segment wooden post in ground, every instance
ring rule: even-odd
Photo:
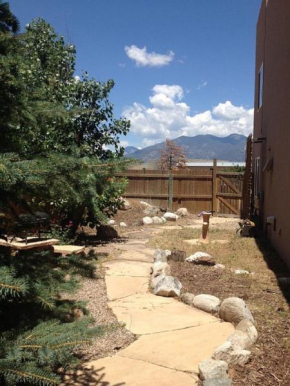
[[[212,211],[216,213],[217,211],[217,159],[214,159],[213,162],[212,182]]]
[[[169,170],[168,187],[168,202],[169,210],[172,211],[173,209],[173,183],[172,166],[172,155],[170,155]]]

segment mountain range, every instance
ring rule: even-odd
[[[247,137],[239,134],[232,134],[226,137],[215,137],[217,136],[206,134],[208,135],[198,135],[193,137],[183,136],[177,138],[172,141],[176,144],[183,147],[185,155],[187,159],[200,159],[204,160],[209,159],[214,159],[237,162],[241,162],[245,161],[245,153]],[[159,159],[161,150],[165,148],[165,141],[152,146],[149,146],[140,150],[133,146],[129,146],[125,148],[125,156],[146,162]]]

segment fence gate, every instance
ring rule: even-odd
[[[238,173],[216,172],[216,207],[215,211],[219,213],[229,214],[236,215],[240,216],[242,205],[243,191],[243,173]]]

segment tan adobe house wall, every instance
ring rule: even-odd
[[[255,101],[253,159],[255,202],[255,206],[261,213],[264,228],[271,242],[290,267],[290,0],[263,0],[257,25],[255,87]],[[267,219],[272,224],[266,225]],[[275,219],[268,219],[273,215]]]

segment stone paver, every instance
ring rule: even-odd
[[[152,263],[153,261],[153,254],[154,252],[149,250],[149,251],[145,248],[144,247],[144,251],[132,250],[133,251],[130,250],[126,252],[121,253],[116,259],[117,260],[123,260],[134,261],[147,262]]]
[[[159,297],[149,293],[141,295],[139,294],[133,296],[127,297],[118,301],[110,302],[109,305],[110,306],[120,322],[125,323],[127,328],[135,334],[142,335],[181,329],[197,326],[208,323],[212,323],[218,321],[215,317],[209,314],[186,305],[171,298]]]
[[[140,277],[116,276],[112,276],[106,275],[105,280],[106,282],[108,299],[111,300],[120,299],[132,295],[140,293],[146,293],[148,290],[148,278]]]
[[[63,245],[54,245],[53,247],[54,253],[59,253],[65,256],[68,255],[75,254],[79,254],[85,251],[85,246],[64,245]]]
[[[206,358],[210,358],[214,350],[224,343],[227,339],[235,330],[233,325],[229,323],[224,323],[216,322],[214,323],[206,324],[196,327],[184,329],[176,331],[142,336],[127,348],[119,353],[120,356],[141,360],[158,365],[182,371],[198,373],[198,363]]]
[[[192,386],[197,385],[197,377],[193,375],[166,368],[142,361],[117,356],[110,357],[88,363],[86,367],[91,367],[92,369],[91,373],[98,373],[89,377],[93,378],[89,384],[85,381],[82,383],[75,382],[70,384],[76,386],[84,385],[113,386],[166,386],[172,385],[177,386]]]
[[[141,262],[133,261],[122,261],[114,260],[103,264],[103,266],[107,268],[106,275],[113,276],[121,276],[140,277],[144,277],[148,278],[149,277],[152,264],[150,263]]]

